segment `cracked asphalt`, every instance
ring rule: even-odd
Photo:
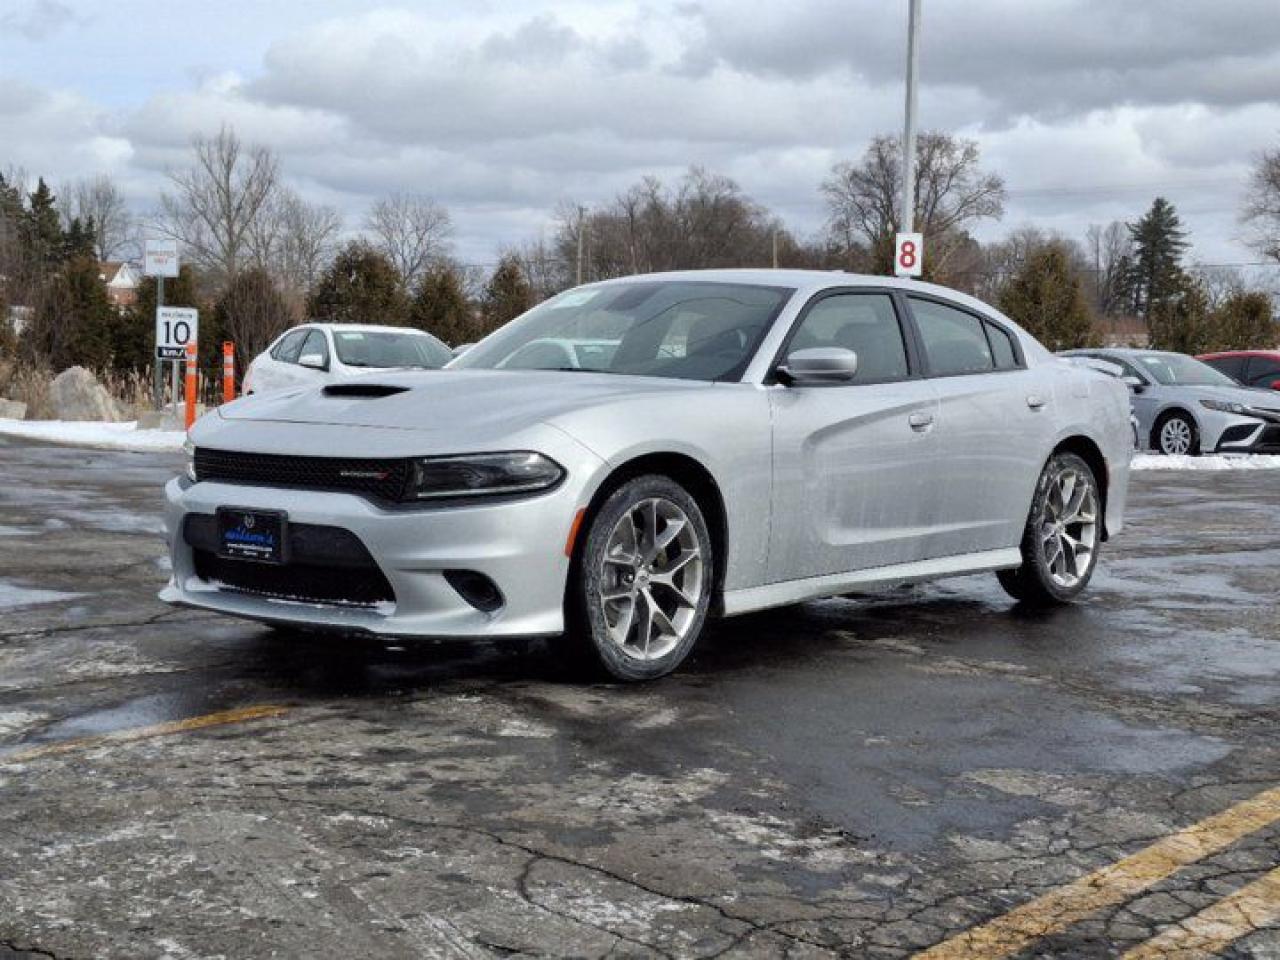
[[[159,486],[178,467],[175,457],[76,450],[0,441],[0,957],[904,957],[935,946],[934,956],[1095,957],[1280,957],[1280,806],[1221,842],[1154,871],[1153,844],[1251,801],[1280,784],[1280,602],[1280,478],[1269,472],[1134,474],[1129,530],[1107,548],[1086,602],[1042,615],[1015,608],[989,576],[964,578],[861,599],[828,601],[717,623],[679,674],[649,686],[582,685],[538,642],[474,645],[322,640],[162,606],[153,596],[166,578]],[[1022,907],[1031,935],[965,953],[964,936]],[[1104,868],[1139,853],[1136,863],[1118,882]],[[1079,888],[1109,894],[1079,911]],[[1220,936],[1177,952],[1210,926]]]

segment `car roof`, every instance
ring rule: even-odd
[[[996,316],[1012,322],[994,306],[955,289],[914,279],[854,273],[838,270],[777,269],[767,268],[733,268],[727,269],[686,270],[632,275],[600,281],[584,286],[606,286],[624,283],[660,281],[676,281],[742,284],[794,288],[799,292],[811,293],[827,288],[866,287],[899,289],[906,292],[933,295],[991,316]]]
[[[309,322],[299,326],[309,328],[315,328],[332,331],[338,330],[349,332],[375,332],[426,335],[431,336],[428,332],[417,328],[409,327],[386,325],[358,324],[317,322]]]
[[[1280,350],[1239,350],[1237,351],[1222,351],[1197,355],[1198,360],[1238,357],[1255,357],[1280,358]]]

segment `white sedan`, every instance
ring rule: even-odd
[[[243,394],[260,393],[300,386],[320,386],[342,378],[391,369],[439,369],[454,356],[447,346],[429,333],[409,328],[367,325],[313,323],[293,328],[283,334],[249,364],[243,383]]]

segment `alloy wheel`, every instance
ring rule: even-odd
[[[1190,424],[1179,416],[1175,416],[1168,419],[1161,427],[1159,438],[1161,451],[1167,455],[1185,455],[1190,451],[1192,444],[1192,432]]]
[[[1088,574],[1094,558],[1098,535],[1098,498],[1093,480],[1069,466],[1055,477],[1044,503],[1039,529],[1044,562],[1051,578],[1060,587],[1071,590]]]
[[[609,536],[602,560],[599,595],[610,639],[627,656],[641,661],[656,660],[666,656],[685,638],[694,623],[703,589],[703,549],[695,526],[678,504],[664,498],[646,498],[632,505],[617,522]]]

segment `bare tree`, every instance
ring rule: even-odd
[[[59,208],[66,227],[76,218],[84,225],[92,224],[95,250],[101,260],[112,260],[139,255],[141,251],[134,218],[130,212],[123,193],[112,178],[103,173],[62,186],[59,192]]]
[[[188,169],[169,173],[174,192],[162,194],[157,230],[182,244],[187,257],[206,270],[221,286],[231,281],[253,258],[255,224],[268,208],[278,183],[278,161],[267,147],[245,147],[231,128],[225,125],[214,138],[197,137],[193,140],[194,164]]]
[[[956,138],[941,132],[925,132],[919,137],[914,188],[914,219],[918,229],[926,235],[926,273],[933,277],[945,279],[949,258],[965,244],[969,228],[980,219],[1001,217],[1006,193],[1002,177],[981,170],[979,150],[975,141]],[[863,246],[869,253],[869,269],[882,273],[891,272],[894,237],[900,222],[901,139],[883,134],[872,140],[861,161],[838,164],[821,188],[828,204],[831,233],[854,255]]]
[[[1241,218],[1251,228],[1250,245],[1266,258],[1280,262],[1280,148],[1272,151],[1264,152],[1258,159],[1252,174]]]
[[[250,226],[250,255],[254,265],[268,272],[292,293],[306,295],[333,256],[335,243],[343,222],[340,213],[331,206],[310,204],[288,187],[278,187]]]
[[[415,194],[394,193],[374,203],[368,215],[365,226],[374,236],[375,246],[389,258],[400,274],[407,289],[412,287],[425,269],[448,254],[452,224],[448,211],[429,197]]]
[[[1086,245],[1092,283],[1085,286],[1092,292],[1096,314],[1102,316],[1116,316],[1126,312],[1131,304],[1132,246],[1132,236],[1126,225],[1120,221],[1113,221],[1105,225],[1090,225],[1086,232]]]

